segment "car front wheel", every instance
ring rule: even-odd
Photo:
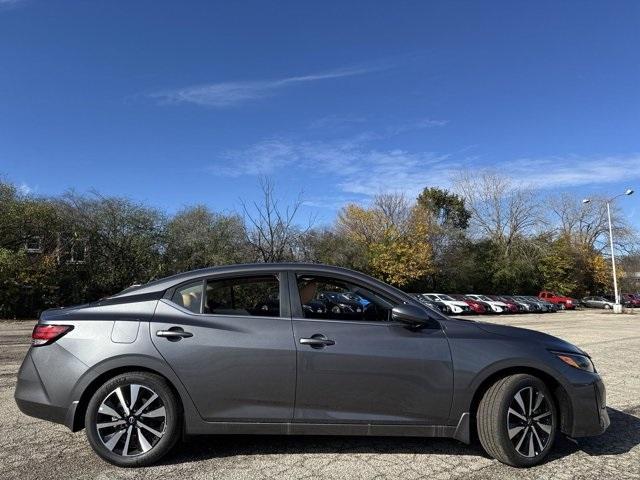
[[[516,467],[528,467],[541,463],[551,449],[554,442],[557,426],[557,413],[551,393],[545,384],[539,378],[525,374],[516,374],[504,378],[498,381],[489,388],[481,399],[477,413],[477,428],[480,442],[487,453],[501,462]]]
[[[157,375],[146,372],[133,372],[119,375],[105,382],[94,394],[89,402],[85,417],[85,428],[90,445],[99,456],[111,463],[123,467],[138,467],[153,464],[170,451],[178,439],[180,431],[180,411],[176,397],[165,379]]]

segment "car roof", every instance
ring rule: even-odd
[[[195,280],[211,276],[231,274],[244,274],[276,272],[296,270],[318,274],[336,274],[342,276],[350,277],[354,280],[369,283],[377,280],[365,274],[346,268],[322,264],[298,262],[291,262],[287,263],[255,263],[237,264],[205,268],[181,273],[153,281],[142,285],[130,287],[110,297],[122,297],[142,295],[150,293],[164,291],[172,287],[191,280]],[[406,295],[403,291],[384,283],[385,288],[393,291],[397,294]]]

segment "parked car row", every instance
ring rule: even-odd
[[[541,291],[538,296],[518,295],[449,294],[437,293],[412,293],[411,295],[422,303],[443,313],[456,315],[477,314],[530,313],[548,313],[568,309],[574,309],[578,307],[612,309],[615,302],[613,297],[607,296],[589,296],[578,300],[549,291]],[[620,303],[627,308],[640,307],[640,294],[625,293],[620,296]]]
[[[413,293],[412,296],[424,304],[443,313],[456,315],[475,314],[535,313],[552,313],[564,308],[575,308],[576,301],[571,298],[569,303],[553,302],[541,297],[522,295],[498,295],[464,294],[420,293]]]

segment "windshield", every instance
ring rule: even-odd
[[[493,302],[494,300],[486,296],[482,295],[478,295],[477,299],[478,297],[481,300],[489,302]]]
[[[456,300],[447,295],[439,295],[440,299],[447,301],[454,301]]]

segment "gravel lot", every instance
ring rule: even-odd
[[[505,466],[488,458],[477,444],[469,447],[452,440],[431,439],[325,437],[246,437],[242,436],[196,437],[183,444],[161,465],[139,470],[118,469],[104,462],[94,455],[85,439],[84,432],[72,433],[63,427],[28,417],[20,413],[13,400],[16,373],[27,349],[33,322],[0,321],[0,478],[23,479],[66,478],[108,479],[129,478],[261,478],[310,478],[361,479],[370,478],[443,479],[516,478],[521,479],[640,478],[640,370],[637,365],[640,348],[640,311],[634,315],[616,315],[606,312],[586,311],[539,315],[519,315],[500,318],[483,317],[484,320],[540,330],[570,340],[590,353],[606,384],[612,424],[604,436],[576,441],[558,437],[555,451],[544,465],[527,470],[520,470]]]

